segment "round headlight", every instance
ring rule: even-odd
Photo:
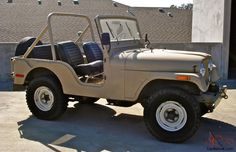
[[[200,65],[200,71],[199,71],[203,78],[205,76],[206,72],[206,70],[203,63]]]
[[[208,68],[211,72],[213,69],[214,64],[213,63],[211,59],[208,64]]]

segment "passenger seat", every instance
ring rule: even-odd
[[[84,64],[84,60],[81,52],[79,48],[74,42],[70,41],[65,41],[57,44],[57,49],[59,58],[63,61],[67,63],[72,66],[72,67],[78,75],[82,76],[91,75],[95,75],[103,72],[102,66],[102,62],[98,61],[94,61],[87,64]]]
[[[99,61],[103,62],[103,53],[101,49],[97,43],[95,42],[87,42],[83,44],[83,48],[88,62],[91,63],[89,62]]]

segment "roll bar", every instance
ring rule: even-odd
[[[50,43],[51,45],[52,56],[53,60],[56,60],[56,55],[54,46],[54,42],[52,29],[51,22],[53,16],[63,16],[78,17],[83,18],[87,20],[88,24],[81,35],[80,36],[77,40],[76,42],[79,41],[84,34],[89,29],[90,29],[92,40],[95,41],[95,38],[94,33],[92,28],[92,24],[89,18],[85,15],[69,13],[55,12],[51,13],[50,13],[47,18],[47,23],[46,27],[42,30],[36,39],[23,56],[22,58],[26,58],[31,52],[35,46],[46,32],[48,31]]]

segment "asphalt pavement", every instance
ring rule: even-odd
[[[193,152],[206,151],[236,151],[236,90],[228,90],[229,100],[223,100],[213,113],[207,114],[202,118],[202,122],[200,128],[194,136],[186,142],[179,144],[173,144],[161,142],[157,140],[150,134],[146,128],[142,117],[143,109],[141,105],[137,104],[128,108],[106,105],[106,101],[102,98],[94,105],[71,103],[63,116],[55,121],[45,121],[37,119],[30,113],[26,105],[24,92],[0,92],[0,152],[6,152],[25,151],[32,152],[53,151],[51,152],[65,151],[108,152],[106,151],[123,152],[128,152],[177,151],[189,151]]]

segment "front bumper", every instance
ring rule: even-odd
[[[203,103],[209,110],[211,112],[218,106],[222,99],[222,98],[227,99],[228,99],[227,92],[227,86],[225,85],[219,86],[215,85],[211,85],[209,88],[209,90],[205,93],[204,93],[199,97],[200,103]]]

